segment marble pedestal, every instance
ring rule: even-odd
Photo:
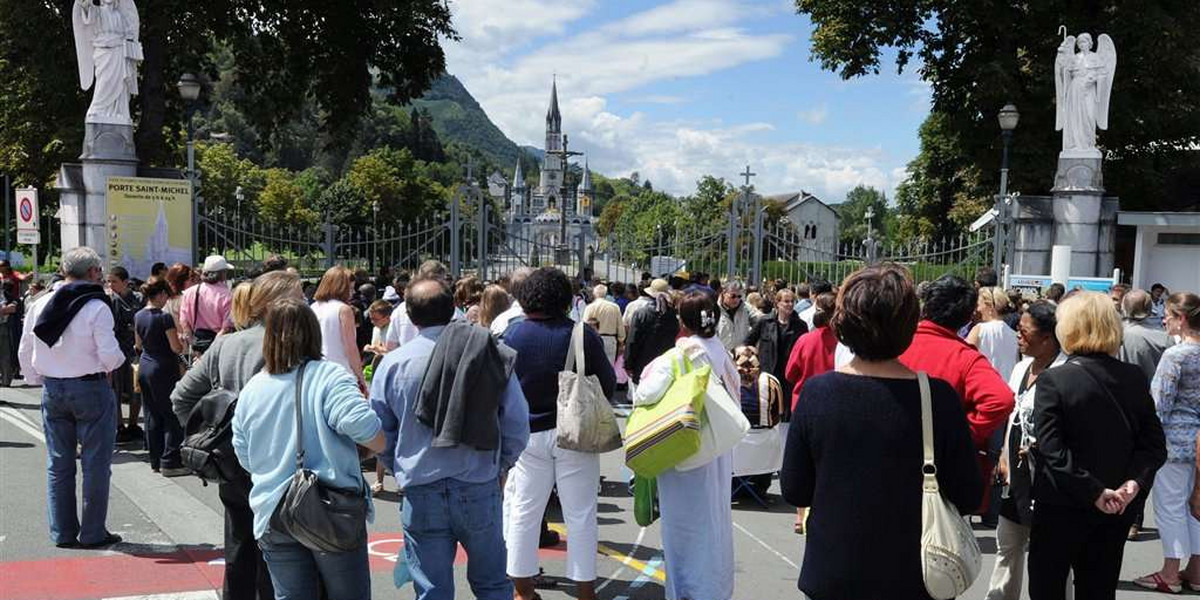
[[[134,146],[132,125],[101,123],[86,123],[84,146],[80,163],[65,163],[61,166],[56,185],[60,192],[60,224],[63,250],[85,245],[97,251],[105,263],[109,262],[108,218],[106,190],[108,177],[131,177],[137,175],[138,163]]]
[[[1052,206],[1054,230],[1053,245],[1071,245],[1071,275],[1089,277],[1106,276],[1113,272],[1116,216],[1119,203],[1116,198],[1104,196],[1101,158],[1098,152],[1091,154],[1064,152],[1060,157],[1055,179]]]

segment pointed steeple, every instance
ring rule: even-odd
[[[552,89],[550,103],[546,118],[548,129],[555,131],[561,131],[561,115],[559,109],[556,84],[556,75],[552,83]]]
[[[585,156],[585,165],[582,180],[579,186],[579,192],[589,192],[593,191],[590,170],[587,160]]]
[[[518,158],[513,181],[512,188],[515,190],[521,190],[525,189],[525,182],[521,162]]]

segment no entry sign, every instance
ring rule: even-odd
[[[38,203],[38,192],[36,188],[20,188],[16,190],[17,235],[17,243],[24,244],[36,244],[40,243]]]

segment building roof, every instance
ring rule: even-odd
[[[1199,227],[1200,227],[1200,212],[1153,212],[1119,211],[1117,217],[1118,225],[1143,226]]]
[[[825,208],[832,212],[836,218],[840,219],[840,215],[836,209],[808,192],[802,190],[795,193],[790,193],[770,195],[766,196],[766,198],[785,204],[785,212],[790,213],[797,209],[802,205],[809,202],[815,202],[820,206]]]
[[[561,116],[558,102],[556,84],[556,78],[552,83],[552,90],[549,108],[547,114],[547,122],[561,123]]]

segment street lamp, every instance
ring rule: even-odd
[[[1002,265],[1002,250],[1007,247],[1004,238],[1009,216],[1007,193],[1009,164],[1009,150],[1014,130],[1018,124],[1020,115],[1015,105],[1009,103],[1001,108],[997,116],[1003,139],[1003,149],[1001,169],[1000,192],[994,203],[994,209],[996,213],[997,223],[993,240],[993,267],[998,274]]]
[[[198,263],[200,259],[199,220],[199,209],[197,200],[194,153],[194,133],[193,118],[197,108],[197,101],[200,95],[202,86],[199,78],[192,74],[184,73],[176,84],[181,98],[187,105],[187,148],[188,178],[191,190],[192,210],[193,264]]]
[[[244,192],[243,187],[239,185],[235,190],[235,196],[237,209],[236,216],[238,236],[238,249],[241,254],[245,252],[244,246],[245,242],[244,227],[245,227],[241,212],[242,203],[244,199]]]

